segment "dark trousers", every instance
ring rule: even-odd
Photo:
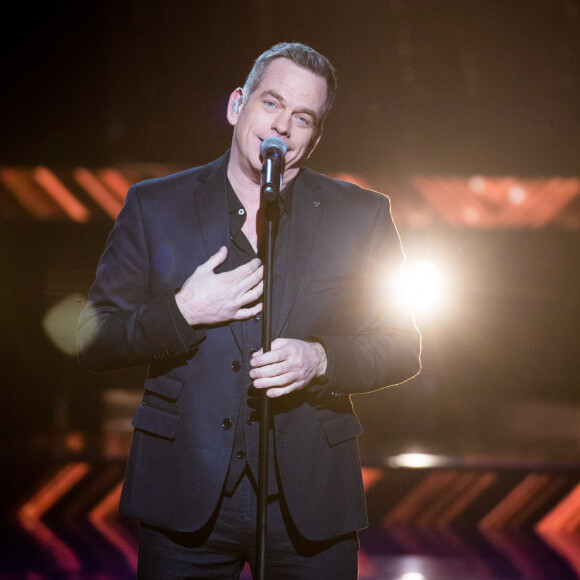
[[[141,525],[139,535],[139,553],[138,576],[141,580],[213,579],[238,579],[245,563],[249,562],[255,578],[256,525],[257,501],[255,486],[248,476],[244,476],[231,496],[223,495],[220,504],[213,517],[204,528],[192,533],[177,533]],[[265,580],[306,579],[319,580],[353,580],[357,579],[358,559],[358,540],[356,532],[324,541],[312,541],[304,539],[294,528],[285,508],[283,498],[275,496],[269,501],[265,564]]]

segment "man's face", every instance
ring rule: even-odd
[[[280,137],[286,144],[288,150],[286,156],[286,172],[299,169],[302,160],[311,153],[320,138],[322,118],[327,92],[326,80],[284,58],[277,58],[271,62],[265,71],[259,84],[249,97],[244,95],[243,104],[236,115],[230,105],[228,112],[228,120],[235,126],[232,148],[232,156],[236,155],[244,170],[259,173],[261,167],[260,152],[260,144],[266,137]],[[242,93],[239,89],[230,96],[230,104]]]

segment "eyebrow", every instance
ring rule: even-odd
[[[261,97],[267,96],[271,96],[282,103],[284,105],[286,105],[286,101],[284,97],[275,91],[271,90],[266,90],[261,93]],[[318,123],[318,118],[317,113],[313,110],[309,108],[302,108],[298,112],[307,114],[311,116],[316,124]]]

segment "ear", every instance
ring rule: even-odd
[[[229,123],[234,127],[237,123],[238,117],[243,107],[243,90],[241,87],[237,87],[231,94],[229,98],[227,110],[227,119]]]
[[[323,129],[322,123],[317,129],[310,142],[308,148],[307,152],[304,159],[308,159],[316,147],[322,135]]]

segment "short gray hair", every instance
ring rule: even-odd
[[[334,102],[337,90],[337,77],[335,69],[328,59],[310,47],[300,43],[289,43],[285,42],[277,44],[260,55],[256,60],[247,78],[243,88],[245,99],[249,98],[260,82],[268,66],[276,58],[287,58],[295,64],[325,79],[327,84],[327,96],[320,124],[329,112]]]

